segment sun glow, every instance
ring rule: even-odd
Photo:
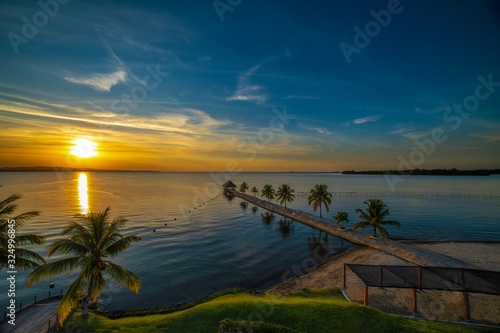
[[[78,139],[74,141],[75,146],[71,147],[71,149],[70,153],[78,157],[83,158],[88,158],[93,157],[97,155],[96,151],[96,145],[92,142],[86,139]]]
[[[85,173],[82,173],[79,175],[78,184],[79,199],[80,205],[80,213],[84,215],[85,215],[89,212],[88,191],[87,177]]]

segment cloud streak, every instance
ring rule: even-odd
[[[355,119],[353,122],[353,124],[357,125],[366,123],[371,122],[375,122],[379,120],[382,116],[383,115],[379,114],[377,115],[373,115],[362,118]]]
[[[71,76],[64,77],[64,79],[70,82],[78,84],[86,85],[98,91],[110,91],[111,87],[120,83],[126,82],[127,75],[124,70],[119,70],[112,73],[105,74],[95,73],[90,76],[86,77],[82,77],[78,78]]]
[[[237,90],[233,95],[225,99],[228,101],[248,101],[258,103],[264,103],[269,99],[264,92],[263,94],[263,87],[259,85],[253,84],[250,79],[254,74],[263,64],[258,64],[239,76]]]
[[[0,111],[12,113],[77,122],[106,126],[107,128],[112,127],[175,133],[199,135],[211,134],[214,129],[231,123],[229,121],[219,120],[213,118],[208,114],[201,110],[186,108],[182,108],[176,109],[171,112],[158,115],[154,117],[144,117],[132,115],[121,115],[110,112],[105,113],[105,118],[91,110],[78,109],[78,114],[62,114],[49,108],[23,103],[0,100]]]

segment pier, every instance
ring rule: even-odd
[[[446,256],[433,253],[417,247],[397,241],[389,239],[385,240],[381,238],[372,238],[368,232],[357,230],[353,230],[345,229],[342,231],[338,229],[338,225],[333,221],[324,219],[309,213],[299,211],[281,206],[231,189],[229,193],[264,209],[273,212],[329,234],[336,237],[344,239],[355,244],[371,247],[388,253],[405,260],[420,266],[459,267],[466,267],[475,268],[462,262]]]

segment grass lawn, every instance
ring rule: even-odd
[[[263,296],[253,296],[242,292],[238,292],[218,297],[188,309],[172,313],[110,319],[104,316],[91,313],[85,322],[81,320],[80,311],[75,312],[65,323],[65,327],[71,329],[79,328],[83,331],[108,332],[174,332],[185,333],[194,332],[199,333],[204,332],[217,333],[220,321],[226,318],[237,320],[259,321],[282,325],[303,332],[313,333],[320,332],[362,332],[366,333],[395,332],[493,332],[497,330],[473,328],[458,324],[444,323],[392,316],[373,308],[354,303],[349,303],[336,288],[324,290],[304,290],[300,293],[290,297],[277,297],[267,294]]]

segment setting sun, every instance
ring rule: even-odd
[[[74,141],[75,146],[71,147],[71,149],[70,153],[78,157],[83,158],[88,158],[93,157],[97,155],[96,150],[96,144],[86,139],[78,139]]]

